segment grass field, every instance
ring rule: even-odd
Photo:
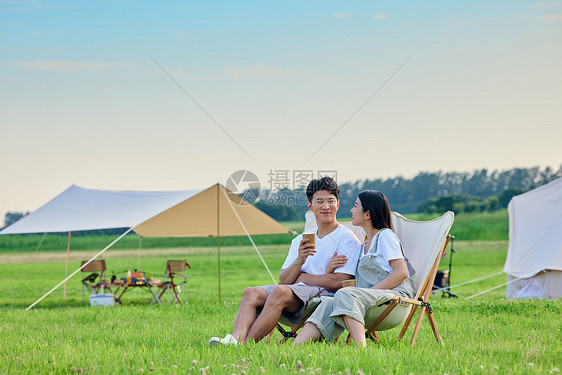
[[[192,266],[189,276],[189,304],[150,306],[151,295],[140,290],[133,290],[119,307],[96,307],[82,306],[82,292],[79,274],[69,281],[66,301],[62,299],[62,287],[29,312],[23,310],[63,278],[65,270],[64,251],[53,258],[51,252],[32,252],[32,264],[23,257],[12,257],[0,265],[0,282],[4,289],[0,297],[0,372],[8,374],[30,373],[135,374],[143,373],[168,374],[257,374],[261,373],[280,374],[298,373],[317,374],[357,373],[406,374],[511,374],[558,373],[561,366],[561,302],[538,300],[505,301],[503,287],[474,299],[434,297],[432,301],[438,326],[444,341],[443,348],[435,343],[427,322],[423,323],[416,347],[410,348],[407,340],[396,342],[398,329],[382,332],[380,344],[370,343],[365,350],[343,344],[314,344],[305,347],[260,343],[234,348],[209,348],[206,343],[211,336],[226,334],[231,330],[243,287],[272,282],[252,247],[231,246],[221,250],[222,302],[218,303],[217,250],[209,247],[152,251],[109,251],[104,256],[108,264],[108,273],[137,268],[156,275],[161,274],[167,259],[187,259]],[[506,255],[507,241],[455,241],[452,279],[454,284],[495,273],[502,268]],[[260,246],[264,258],[276,277],[286,254],[287,245]],[[505,282],[505,274],[454,289],[460,296],[467,296]],[[80,265],[77,259],[71,261],[71,271]],[[449,265],[447,257],[442,260],[442,269]]]

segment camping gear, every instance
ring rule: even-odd
[[[117,228],[130,228],[87,262],[92,261],[99,256],[132,230],[142,237],[217,237],[218,276],[219,302],[221,293],[220,278],[220,236],[248,236],[274,283],[275,279],[252,240],[251,235],[266,234],[291,233],[288,229],[220,184],[216,184],[206,189],[198,190],[156,192],[95,190],[83,188],[73,185],[42,207],[1,231],[1,234],[45,233]],[[79,268],[28,308],[28,310],[82,269],[85,264]]]
[[[183,287],[187,284],[187,268],[191,269],[191,267],[186,260],[168,260],[165,273],[166,281],[155,280],[148,283],[153,287],[157,287],[163,289],[159,295],[160,300],[164,294],[164,293],[169,292],[173,295],[173,302],[182,303],[179,295],[182,290],[182,286],[185,291],[185,300],[187,304],[187,287]]]
[[[392,299],[389,306],[381,313],[367,331],[367,335],[377,341],[375,331],[392,327],[385,324],[385,318],[400,304],[408,304],[413,307],[404,324],[398,337],[399,341],[404,336],[417,309],[421,309],[414,330],[410,345],[414,345],[422,322],[423,316],[427,317],[437,342],[443,344],[438,330],[429,300],[437,269],[450,237],[448,233],[454,221],[454,213],[449,211],[440,217],[427,221],[417,221],[408,219],[397,213],[392,213],[392,225],[402,244],[406,257],[415,269],[414,281],[417,291],[416,296],[412,299],[397,296]],[[385,305],[372,307],[376,309]]]
[[[509,240],[508,253],[503,272],[507,273],[507,298],[562,298],[562,177],[547,184],[523,194],[513,197],[508,205],[509,223]]]
[[[450,291],[451,274],[452,268],[452,264],[453,254],[455,253],[454,246],[454,242],[455,236],[450,234],[450,244],[451,242],[448,270],[437,271],[434,282],[432,290],[435,291],[442,291],[442,297],[448,296],[449,297],[459,297]],[[443,258],[445,255],[443,253]]]
[[[116,302],[113,294],[94,294],[90,295],[90,306],[114,306]]]
[[[85,303],[85,290],[87,289],[91,295],[97,295],[99,290],[102,288],[103,274],[106,269],[106,264],[104,259],[99,259],[89,263],[83,267],[81,271],[84,273],[89,272],[91,273],[82,279],[82,287],[83,303]],[[82,261],[83,266],[88,261]]]

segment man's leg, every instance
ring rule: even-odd
[[[257,287],[249,287],[244,289],[243,295],[235,321],[232,335],[239,341],[242,342],[246,341],[249,329],[256,320],[257,310],[265,305],[267,298],[267,294],[264,289]]]
[[[279,320],[281,313],[285,312],[290,314],[298,312],[301,308],[303,303],[293,292],[288,286],[283,285],[279,285],[274,288],[272,293],[268,296],[262,311],[250,328],[247,334],[247,339],[254,339],[256,342],[260,340],[273,330]]]

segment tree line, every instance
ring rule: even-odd
[[[550,167],[516,168],[505,170],[496,170],[480,169],[469,172],[421,172],[411,178],[400,176],[384,179],[369,179],[339,184],[340,190],[340,209],[337,216],[344,218],[351,216],[349,211],[360,191],[369,189],[382,191],[387,197],[392,210],[403,213],[427,212],[432,213],[450,210],[457,212],[494,211],[506,207],[512,197],[543,185],[556,179],[562,177],[562,164],[557,170]],[[255,205],[274,218],[281,221],[302,220],[304,214],[307,210],[305,191],[286,190],[276,192],[264,191],[260,196],[260,200]]]
[[[439,213],[450,210],[456,213],[486,211],[494,211],[506,207],[512,197],[543,185],[556,179],[562,177],[562,164],[557,170],[550,167],[516,168],[505,170],[493,170],[481,169],[470,172],[421,172],[411,178],[399,176],[386,179],[373,179],[359,180],[352,182],[340,183],[340,209],[337,216],[344,218],[350,217],[349,211],[360,191],[369,189],[382,191],[387,197],[392,210],[403,213],[414,213],[418,212]],[[286,189],[277,191],[263,190],[259,200],[254,205],[278,221],[301,221],[308,209],[306,195],[303,189]],[[11,224],[28,213],[18,212],[7,212],[5,219],[5,227]],[[106,230],[98,232],[108,234]],[[116,230],[108,230],[112,233]]]

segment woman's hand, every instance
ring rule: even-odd
[[[330,260],[326,268],[326,274],[335,272],[334,271],[334,270],[346,264],[348,259],[347,256],[343,255],[338,255],[335,251],[334,254]]]

